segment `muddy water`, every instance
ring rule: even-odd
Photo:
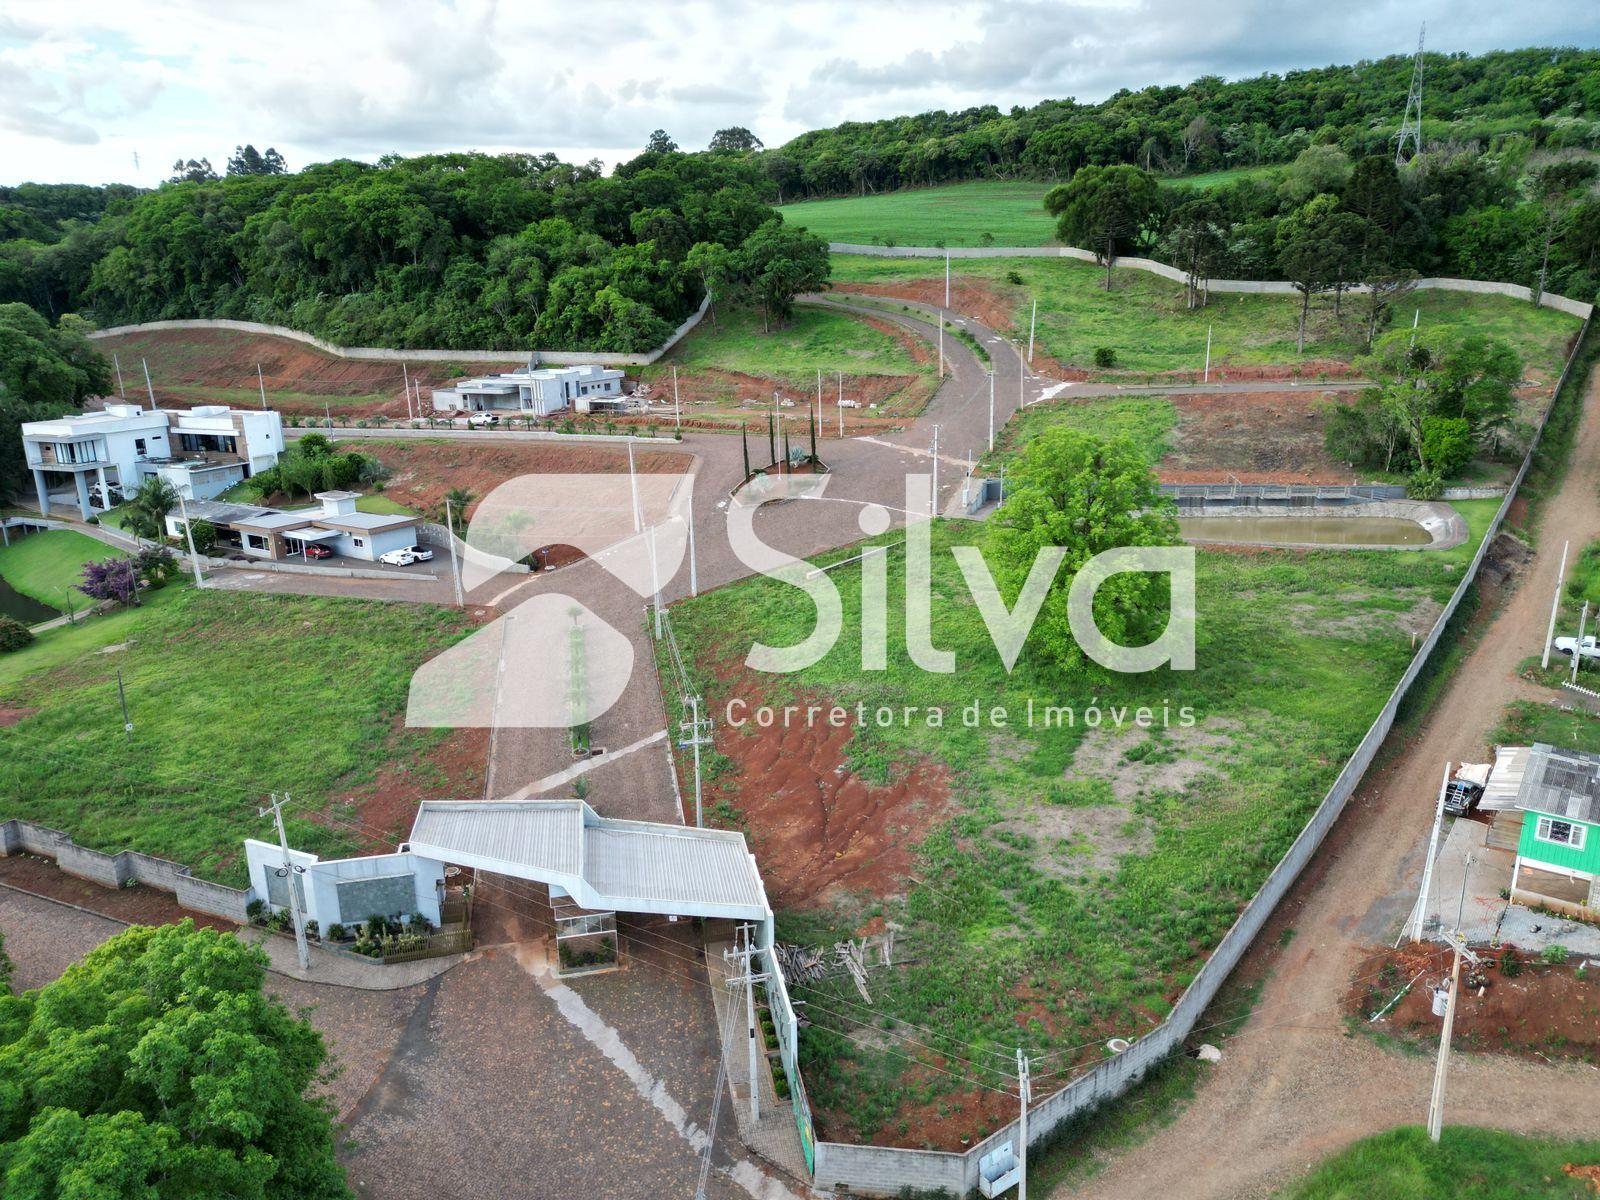
[[[1428,545],[1432,539],[1423,526],[1405,518],[1367,516],[1339,517],[1255,517],[1214,515],[1179,518],[1180,535],[1189,539],[1230,543],[1413,546]]]
[[[0,576],[0,615],[13,617],[26,625],[37,624],[62,615],[59,611],[20,593],[10,586],[4,578]]]

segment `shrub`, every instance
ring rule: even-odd
[[[34,640],[34,636],[29,628],[20,621],[12,617],[0,615],[0,653],[6,653],[18,650],[28,645]]]
[[[100,523],[98,515],[92,514],[86,518],[86,523],[90,525],[97,525]]]
[[[313,939],[320,939],[320,931],[319,922],[313,919],[305,922],[304,930],[307,937]]]
[[[1500,970],[1505,978],[1514,978],[1521,974],[1522,964],[1512,948],[1508,946],[1503,949],[1499,959]]]
[[[1543,951],[1541,957],[1546,964],[1556,966],[1564,964],[1570,955],[1567,948],[1558,944],[1552,944]]]
[[[346,940],[349,935],[348,931],[345,926],[339,923],[334,923],[329,926],[327,933],[327,940],[336,942]]]
[[[1463,417],[1426,416],[1421,423],[1423,457],[1440,476],[1449,477],[1458,473],[1472,458],[1474,450],[1470,423]]]
[[[285,907],[274,911],[268,920],[269,927],[280,932],[285,932],[291,929],[293,925],[293,918],[289,909]]]
[[[413,912],[408,919],[409,930],[413,933],[427,934],[432,932],[433,928],[432,924],[425,915],[420,912]]]
[[[1014,285],[1022,285],[1024,281],[1023,277],[1019,271],[1013,269],[1007,271],[1005,277],[1008,282]]]
[[[248,922],[257,924],[262,923],[266,909],[266,902],[260,898],[254,898],[247,903],[245,910]]]
[[[1104,369],[1111,369],[1117,367],[1117,353],[1114,348],[1106,347],[1099,347],[1094,352],[1094,363],[1097,368]]]
[[[1442,495],[1444,488],[1443,480],[1439,472],[1434,470],[1417,470],[1408,477],[1405,485],[1407,497],[1418,500],[1436,500]]]
[[[215,526],[209,521],[202,519],[198,519],[189,522],[189,536],[193,542],[195,552],[201,555],[208,555],[215,546],[217,541],[217,532]]]

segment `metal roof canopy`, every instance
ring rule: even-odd
[[[576,799],[481,802],[425,801],[419,808],[408,844],[413,853],[446,862],[544,883],[564,890],[578,905],[590,909],[770,922],[771,914],[756,865],[740,833],[667,824],[602,818],[584,802]]]
[[[1518,800],[1518,807],[1540,813],[1590,822],[1600,821],[1600,755],[1554,747],[1546,743],[1536,743],[1531,749]]]

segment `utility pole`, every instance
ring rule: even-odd
[[[1020,345],[1017,348],[1019,360],[1019,375],[1018,412],[1026,407],[1024,388],[1024,383],[1026,372],[1026,364],[1022,357]]]
[[[285,879],[296,938],[298,956],[301,969],[307,973],[311,969],[303,917],[295,885],[296,876],[304,873],[304,869],[292,864],[282,817],[282,805],[289,802],[289,794],[285,792],[281,801],[277,793],[272,793],[270,807],[258,809],[258,817],[266,817],[270,811],[274,818],[283,860],[278,876]]]
[[[402,360],[403,382],[407,406],[407,417],[409,423],[412,419],[412,398],[411,383],[407,364]]]
[[[938,492],[939,457],[939,443],[940,425],[935,424],[933,428],[932,461],[933,466],[932,485],[932,494],[930,502],[930,516],[937,516],[939,511]]]
[[[267,399],[264,387],[264,377],[261,366],[258,362],[257,366],[258,372],[258,386],[263,410],[267,409],[268,405]]]
[[[157,406],[150,374],[146,360],[141,357],[141,363],[146,381],[151,412],[157,411]]]
[[[1031,364],[1034,354],[1035,333],[1037,312],[1037,301],[1035,298],[1032,303],[1032,307],[1030,319],[1030,323],[1027,360]]]
[[[1019,1149],[1018,1153],[1019,1169],[1018,1200],[1026,1200],[1027,1182],[1028,1122],[1028,1111],[1031,1100],[1030,1062],[1018,1046],[1016,1054],[1019,1094]]]
[[[695,536],[695,522],[692,496],[688,508],[688,542],[691,597],[698,597],[696,541]]]
[[[1454,931],[1447,936],[1454,950],[1452,971],[1428,1116],[1428,1129],[1430,1140],[1436,1144],[1440,1141],[1443,1119],[1443,1110],[1454,1022],[1460,985],[1461,962],[1464,955],[1476,964],[1480,960],[1465,944],[1459,931]]]
[[[191,564],[197,589],[205,587],[193,538],[191,525],[187,515],[186,502],[182,492],[178,492],[181,518],[184,525],[188,548],[191,560]]]
[[[1409,344],[1410,347],[1414,347],[1417,333],[1420,322],[1420,306],[1414,310],[1414,318],[1413,327]]]
[[[678,383],[677,367],[675,362],[672,366],[672,376],[675,411],[675,427],[681,430],[681,402]]]
[[[1542,669],[1548,669],[1555,630],[1555,626],[1559,609],[1562,584],[1564,580],[1565,564],[1570,547],[1570,540],[1565,542],[1560,562],[1545,645],[1542,660]]]
[[[742,986],[746,989],[746,1002],[749,1060],[749,1087],[752,1121],[760,1122],[760,1098],[758,1086],[758,1035],[755,1016],[754,987],[768,978],[767,973],[757,973],[754,968],[755,951],[753,941],[753,926],[747,923],[738,926],[741,948],[724,952],[725,959],[730,962],[739,960],[742,971],[740,975],[727,978],[726,983],[730,988]]]
[[[690,709],[690,720],[680,723],[680,730],[687,733],[688,737],[679,742],[680,748],[692,747],[693,759],[695,807],[695,824],[697,828],[703,827],[701,756],[700,746],[712,744],[712,739],[709,735],[710,718],[701,718],[699,711],[701,697],[694,695],[685,695],[682,700]]]
[[[117,674],[118,693],[123,719],[123,724],[126,738],[131,744],[131,736],[133,728],[128,709],[122,671],[118,667]]]
[[[118,390],[119,398],[126,400],[126,395],[125,388],[118,355],[114,353],[113,358]]]
[[[456,540],[453,521],[453,512],[451,502],[447,496],[445,500],[446,516],[446,531],[447,543],[450,553],[455,596],[458,608],[464,608],[464,595],[462,586],[455,542]]]
[[[989,410],[988,433],[988,448],[991,452],[994,448],[995,398],[995,372],[992,366],[989,372]]]
[[[1572,665],[1571,682],[1575,684],[1577,678],[1579,666],[1582,658],[1583,644],[1589,603],[1585,600],[1581,612],[1577,643],[1574,648]]]
[[[942,311],[939,317],[939,336],[938,343],[939,365],[939,376],[941,380],[944,378],[945,370],[944,337],[944,319]]]
[[[950,253],[947,247],[945,258],[945,285],[944,308],[947,309],[950,307]]]
[[[1203,382],[1209,383],[1209,366],[1211,357],[1213,325],[1208,324],[1208,329],[1205,356],[1205,362],[1203,378]]]
[[[1446,762],[1437,802],[1435,820],[1433,825],[1424,867],[1423,879],[1415,913],[1413,928],[1413,941],[1421,941],[1430,897],[1434,859],[1438,844],[1444,811],[1444,806],[1452,763]]]
[[[839,434],[841,438],[845,436],[845,425],[843,399],[843,377],[842,371],[838,373],[838,404],[837,404],[839,423]]]

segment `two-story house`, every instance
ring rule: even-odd
[[[53,503],[75,505],[83,518],[110,507],[151,476],[163,477],[185,499],[208,499],[258,471],[275,465],[284,447],[281,415],[272,410],[203,406],[188,410],[146,410],[134,404],[108,404],[104,410],[21,425],[26,463],[32,474],[40,510],[48,516]]]

